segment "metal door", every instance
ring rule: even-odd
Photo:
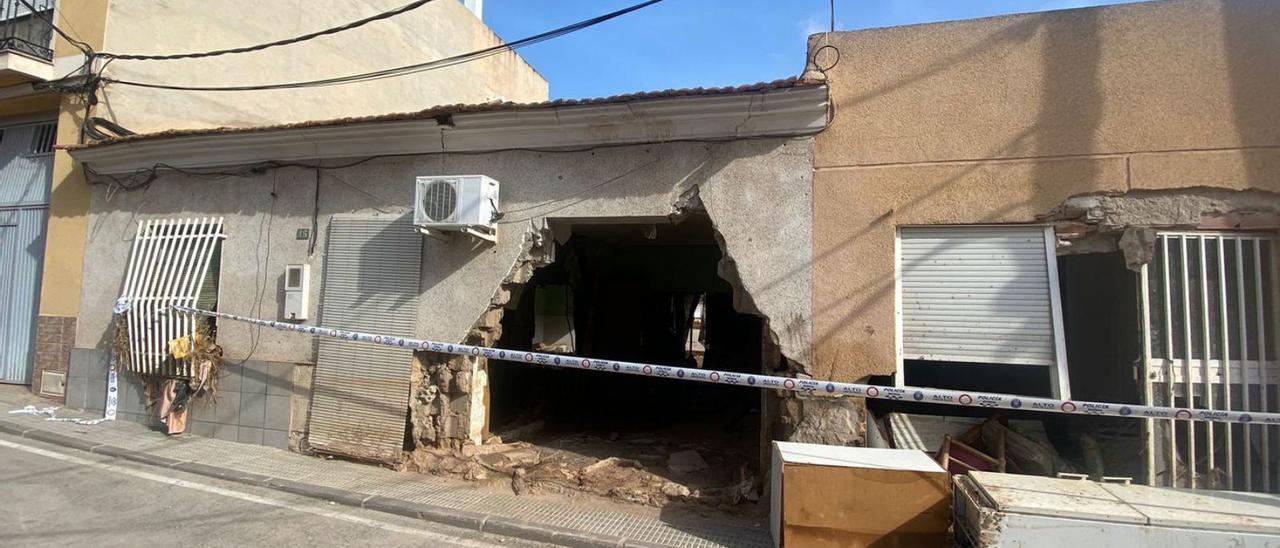
[[[50,122],[32,125],[0,127],[0,382],[26,384],[31,383],[35,338],[35,327],[44,250],[55,125]]]
[[[347,330],[412,336],[416,330],[422,241],[412,225],[411,216],[385,217],[344,215],[333,217],[329,225],[321,298],[321,325]],[[376,346],[322,337],[319,341],[313,389],[309,441],[315,447],[325,452],[385,461],[398,461],[402,458],[413,355],[413,350],[389,341]]]

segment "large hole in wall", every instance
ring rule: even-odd
[[[572,225],[572,235],[557,247],[553,264],[540,268],[506,306],[498,348],[549,351],[588,357],[755,373],[762,371],[762,319],[733,310],[731,285],[716,275],[721,255],[710,219],[695,213],[677,223]],[[761,393],[752,389],[637,376],[491,361],[489,368],[489,431],[508,441],[519,440],[582,457],[582,464],[609,457],[634,460],[649,472],[694,489],[735,484],[759,468]]]

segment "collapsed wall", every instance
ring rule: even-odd
[[[1257,189],[1236,190],[1208,187],[1195,187],[1182,189],[1138,190],[1121,193],[1095,193],[1072,197],[1037,219],[1053,223],[1059,239],[1059,255],[1123,251],[1129,268],[1135,271],[1154,257],[1155,230],[1275,230],[1280,228],[1280,194]]]
[[[717,273],[733,287],[734,309],[763,318],[769,345],[780,359],[765,365],[765,373],[811,377],[810,324],[811,139],[769,142],[736,142],[698,146],[706,155],[681,177],[671,182],[667,192],[648,196],[649,204],[637,204],[636,211],[651,211],[661,206],[664,215],[647,217],[655,221],[676,222],[689,213],[705,213],[710,217],[722,257]],[[482,358],[439,358],[421,353],[415,363],[412,409],[413,440],[418,448],[460,450],[464,445],[485,443],[488,363]],[[627,216],[591,216],[594,212],[616,208],[596,207],[588,196],[565,212],[529,219],[522,233],[504,232],[501,239],[518,238],[519,251],[464,339],[470,344],[492,345],[501,335],[502,312],[538,268],[553,262],[556,233],[547,220],[562,219],[566,222],[618,222]],[[786,402],[765,406],[777,419],[777,437],[849,445],[861,441],[863,406],[857,402],[819,397],[816,404],[788,393]],[[633,147],[633,153],[673,153],[668,144],[661,147]]]

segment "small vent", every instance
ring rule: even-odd
[[[458,181],[450,179],[431,181],[423,192],[422,205],[422,211],[429,221],[439,223],[454,222],[458,203],[457,187]]]
[[[64,373],[41,371],[40,393],[44,395],[55,396],[65,396],[65,385],[66,377]]]
[[[32,140],[30,146],[30,154],[36,155],[43,154],[49,154],[53,152],[56,138],[56,124],[51,124],[53,123],[36,126],[32,134]]]

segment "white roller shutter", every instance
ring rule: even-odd
[[[901,228],[899,238],[900,339],[903,359],[1004,364],[1058,366],[1060,354],[1055,334],[1060,331],[1060,321],[1054,300],[1057,287],[1052,230],[1042,226],[950,226]]]
[[[320,323],[328,327],[366,332],[414,335],[416,328],[421,260],[422,238],[413,228],[411,215],[398,217],[351,215],[334,215],[330,221],[322,284]],[[321,337],[318,344],[311,409],[309,442],[320,451],[395,463],[402,459],[412,370],[413,350],[406,347],[360,343]]]

